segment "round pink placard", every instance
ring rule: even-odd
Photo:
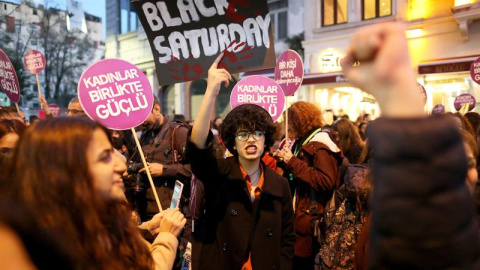
[[[474,97],[472,95],[468,94],[462,94],[458,96],[457,96],[454,101],[454,106],[457,111],[459,111],[462,107],[463,105],[468,104],[469,104],[468,112],[469,111],[471,111],[476,105],[476,101]]]
[[[15,103],[18,103],[20,96],[20,90],[18,78],[15,70],[10,60],[3,50],[0,49],[0,87],[10,100]]]
[[[445,107],[441,104],[437,104],[437,106],[436,104],[432,110],[432,115],[441,114],[445,113]]]
[[[303,81],[304,73],[303,63],[299,54],[292,50],[285,50],[280,56],[277,60],[276,64],[275,73],[275,80],[282,88],[286,96],[293,95],[300,87]]]
[[[230,98],[230,102],[232,109],[242,104],[254,104],[262,107],[269,112],[274,122],[280,117],[285,107],[285,95],[280,85],[270,78],[264,76],[254,75],[245,78],[239,81],[232,90]]]
[[[473,62],[470,68],[470,73],[473,80],[478,84],[480,84],[480,57]]]
[[[29,72],[33,74],[37,74],[41,72],[45,67],[46,66],[46,62],[45,58],[41,52],[36,50],[31,50],[26,53],[26,54],[24,58],[24,64],[26,68]]]
[[[143,123],[151,112],[153,105],[153,91],[147,78],[142,71],[132,64],[123,60],[115,59],[106,59],[98,62],[89,67],[82,75],[79,81],[78,88],[78,95],[81,105],[88,116],[94,120],[111,129],[122,130],[133,128]]]

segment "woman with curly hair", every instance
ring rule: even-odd
[[[291,149],[287,145],[275,153],[279,160],[283,162],[284,170],[294,182],[296,190],[295,203],[295,227],[296,235],[294,265],[294,269],[314,269],[314,257],[319,248],[314,237],[312,227],[312,217],[323,213],[326,202],[332,197],[333,191],[340,186],[340,178],[339,167],[342,163],[343,157],[340,150],[327,133],[322,131],[322,123],[321,112],[317,106],[311,103],[301,101],[293,104],[288,109],[289,127],[289,135],[291,139],[297,138]],[[314,199],[316,203],[312,203]]]
[[[150,249],[141,237],[137,228],[131,219],[131,210],[124,199],[121,175],[127,168],[114,151],[108,136],[108,131],[97,123],[85,118],[62,118],[50,118],[40,122],[27,129],[20,140],[7,174],[9,179],[15,179],[6,186],[8,198],[22,206],[33,215],[41,230],[49,230],[69,242],[69,246],[75,255],[76,269],[171,269],[178,243],[177,236],[185,223],[183,215],[177,211],[163,211],[158,235]]]
[[[224,54],[220,54],[209,70],[207,89],[189,138],[186,154],[194,174],[204,185],[205,198],[204,205],[205,212],[203,226],[195,225],[194,240],[192,252],[192,268],[213,270],[228,269],[292,269],[292,263],[294,239],[292,199],[288,181],[264,164],[262,157],[274,143],[275,126],[271,117],[266,110],[256,105],[246,104],[236,107],[225,117],[220,133],[227,149],[234,155],[226,159],[215,159],[212,147],[213,136],[210,130],[210,121],[215,102],[222,83],[228,83],[232,78],[226,69],[218,69],[217,65]]]
[[[338,120],[334,123],[332,127],[338,134],[339,143],[338,144],[344,155],[348,160],[352,164],[358,164],[359,158],[361,154],[363,145],[361,137],[353,124],[350,120],[344,118]]]

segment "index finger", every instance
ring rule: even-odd
[[[214,61],[211,67],[216,69],[218,65],[219,61],[220,62],[224,55],[224,52],[222,52]]]

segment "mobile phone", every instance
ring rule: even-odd
[[[171,201],[170,207],[171,209],[178,208],[179,206],[181,195],[182,195],[183,185],[184,184],[177,180],[176,180],[174,189]]]

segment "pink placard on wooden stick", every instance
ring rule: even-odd
[[[46,64],[46,60],[45,58],[41,52],[36,50],[29,50],[25,55],[24,60],[24,64],[26,68],[29,72],[33,74],[37,74],[39,73],[45,68]]]
[[[132,64],[123,60],[115,59],[106,59],[98,62],[89,67],[82,75],[79,81],[78,88],[78,95],[80,102],[86,113],[89,117],[107,127],[112,129],[121,130],[129,129],[142,124],[151,112],[153,105],[153,91],[147,78],[142,71]]]
[[[0,86],[3,91],[12,102],[17,103],[20,99],[20,88],[18,78],[16,72],[12,63],[4,51],[0,49]]]

